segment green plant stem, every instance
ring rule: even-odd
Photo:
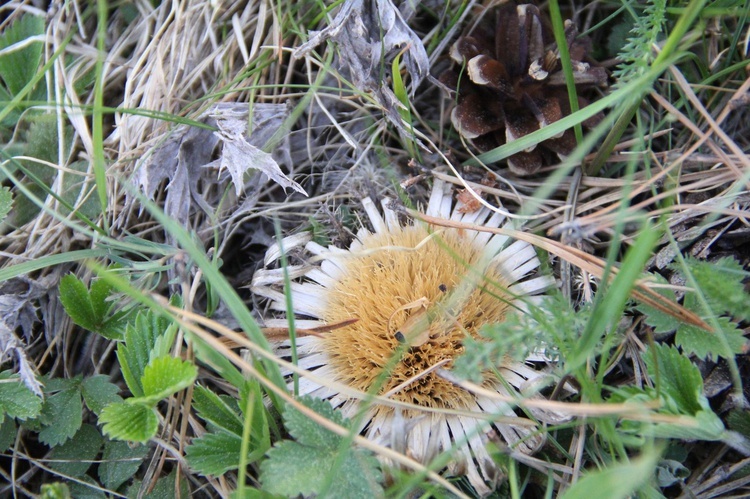
[[[241,449],[239,458],[238,473],[238,484],[237,489],[242,492],[244,498],[244,491],[245,487],[248,461],[247,456],[248,458],[250,444],[252,424],[253,424],[253,404],[254,398],[248,393],[244,416]]]
[[[97,19],[98,31],[97,48],[98,54],[95,67],[96,79],[94,90],[94,105],[92,119],[93,159],[93,167],[102,216],[102,221],[105,231],[109,233],[109,223],[107,211],[108,200],[107,193],[106,165],[103,148],[103,104],[104,82],[103,68],[105,55],[107,31],[108,9],[109,4],[108,0],[97,0]]]
[[[550,0],[549,5],[555,40],[558,48],[560,60],[565,78],[571,112],[575,112],[579,110],[577,92],[569,50],[565,34],[565,30],[558,2],[557,0]],[[584,138],[580,121],[573,126],[577,144],[581,144]]]

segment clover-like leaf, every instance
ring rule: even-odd
[[[99,324],[100,318],[93,306],[90,294],[85,284],[74,275],[68,274],[62,278],[59,285],[60,301],[73,322],[82,327],[91,331],[95,330]]]
[[[99,417],[99,422],[103,424],[103,432],[112,439],[139,442],[146,442],[155,435],[158,428],[158,418],[154,409],[144,404],[121,402],[111,404],[104,408]]]
[[[190,386],[195,380],[197,376],[197,367],[188,361],[182,361],[181,359],[169,356],[155,358],[144,370],[142,381],[144,396],[138,399],[138,403],[153,404],[177,392]]]

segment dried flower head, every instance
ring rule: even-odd
[[[361,229],[348,249],[321,246],[304,235],[291,236],[281,241],[285,252],[302,245],[311,262],[286,268],[295,279],[290,290],[298,328],[317,329],[327,325],[342,325],[319,336],[307,336],[296,339],[300,366],[312,372],[318,382],[302,377],[299,392],[328,399],[351,418],[364,403],[324,384],[321,380],[331,380],[366,393],[375,393],[400,403],[399,407],[378,403],[368,406],[361,430],[372,440],[426,463],[442,452],[455,450],[448,474],[465,475],[480,494],[490,491],[486,483],[498,478],[498,471],[485,446],[490,430],[502,436],[507,444],[529,453],[541,444],[542,438],[533,426],[507,424],[507,416],[517,422],[515,410],[496,399],[467,391],[448,379],[437,368],[450,369],[455,358],[463,352],[462,340],[467,336],[478,339],[481,326],[501,322],[508,314],[521,312],[555,282],[551,277],[534,275],[540,264],[532,245],[490,233],[432,227],[416,220],[403,225],[387,199],[382,202],[382,214],[369,198],[362,202],[374,231]],[[454,206],[451,187],[436,179],[426,211],[427,215],[497,228],[506,223],[505,217],[484,207],[469,211],[460,199]],[[543,374],[524,363],[509,361],[497,367],[502,379],[494,373],[486,373],[482,386],[502,395],[517,395],[540,379]],[[271,300],[271,309],[286,310],[281,269],[260,269],[253,278],[252,291]],[[281,250],[272,246],[267,254],[266,266],[278,259]],[[287,318],[266,320],[268,327],[285,327]],[[279,355],[290,356],[289,341],[277,345]],[[554,418],[542,411],[535,416],[543,421]]]
[[[457,104],[452,113],[452,123],[462,136],[473,141],[478,148],[487,150],[517,139],[552,123],[570,113],[569,99],[559,57],[559,52],[549,25],[535,5],[510,1],[482,12],[482,17],[467,33],[456,41],[451,50],[451,58],[462,67],[461,72],[449,71],[441,75],[440,80],[449,87],[458,90]],[[549,139],[529,149],[508,157],[508,166],[515,174],[524,175],[535,173],[542,165],[555,163],[555,155],[568,155],[576,145],[572,131],[568,130],[559,136]],[[590,39],[579,36],[574,23],[566,21],[565,32],[577,87],[581,90],[606,83],[607,75],[603,68],[591,65],[587,58],[590,47]],[[584,126],[593,126],[601,117],[594,117],[584,122]],[[588,102],[579,94],[579,105],[583,108]]]

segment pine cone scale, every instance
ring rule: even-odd
[[[450,81],[457,92],[457,104],[451,115],[451,121],[460,134],[471,141],[474,146],[484,150],[494,148],[550,125],[571,113],[558,49],[551,31],[551,23],[545,19],[536,4],[509,1],[482,12],[482,18],[456,41],[451,50],[451,58],[465,66],[465,70],[457,76],[440,76],[441,81]],[[522,152],[508,158],[508,167],[517,174],[528,175],[570,153],[575,147],[575,136],[567,131]],[[567,20],[565,28],[566,39],[574,69],[574,79],[580,95],[593,87],[605,85],[608,77],[606,71],[588,58],[591,42],[586,37],[580,37],[574,24]],[[600,120],[600,115],[583,123],[588,127]],[[579,97],[579,103],[588,104],[588,99]]]

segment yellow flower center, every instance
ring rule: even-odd
[[[467,408],[473,396],[433,373],[421,375],[440,362],[447,362],[441,367],[450,368],[454,358],[463,352],[462,341],[468,335],[478,338],[478,329],[484,324],[502,321],[509,307],[504,289],[508,284],[491,266],[477,286],[464,291],[472,270],[480,266],[483,250],[471,243],[466,233],[451,229],[432,236],[425,227],[420,224],[366,236],[361,241],[363,246],[346,259],[344,275],[330,291],[325,322],[334,323],[354,318],[357,322],[326,334],[322,346],[337,374],[338,380],[363,391],[370,391],[376,383],[381,383],[378,393],[387,394],[411,378],[416,378],[391,395],[394,399],[422,406],[455,409]]]

